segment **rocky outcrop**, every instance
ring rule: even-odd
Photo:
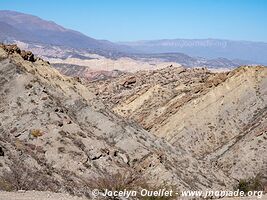
[[[25,60],[27,60],[33,62],[35,61],[34,55],[31,53],[33,52],[27,51],[22,50],[21,53],[21,57]]]
[[[36,58],[35,58],[33,53],[29,51],[21,50],[19,49],[17,45],[13,44],[15,45],[2,45],[4,44],[0,45],[0,49],[1,48],[7,52],[9,54],[17,53],[17,54],[21,55],[21,57],[25,60],[32,62],[35,62],[36,60]]]

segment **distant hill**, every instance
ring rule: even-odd
[[[121,45],[115,44],[105,40],[97,40],[87,36],[79,32],[73,30],[67,29],[51,21],[47,21],[35,16],[17,12],[13,11],[0,11],[0,40],[9,42],[7,41],[17,40],[30,43],[40,43],[52,45],[65,46],[75,48],[92,50],[103,54],[114,53],[125,51],[129,49]]]
[[[207,58],[211,59],[215,58],[222,57],[229,59],[237,59],[253,61],[256,63],[267,64],[267,43],[262,42],[240,41],[236,41],[216,39],[166,39],[162,40],[139,41],[133,42],[122,42],[118,44],[121,44],[130,46],[135,49],[147,53],[163,53],[178,52],[187,54],[191,56],[198,56]]]

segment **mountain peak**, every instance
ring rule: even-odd
[[[66,29],[52,21],[48,21],[44,20],[39,17],[33,15],[21,13],[19,12],[6,10],[4,11],[0,11],[0,21],[4,21],[15,27],[20,28],[31,30],[42,30],[59,31],[63,32],[67,30],[68,29]]]

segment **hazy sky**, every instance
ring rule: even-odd
[[[267,42],[267,0],[0,0],[0,10],[13,10],[35,15],[47,20],[51,20],[65,27],[77,30],[89,36],[99,39],[107,39],[113,41],[126,41],[152,39],[195,38],[216,38],[242,40],[263,41]]]

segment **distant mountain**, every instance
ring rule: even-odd
[[[87,36],[79,32],[73,30],[67,29],[51,21],[47,21],[35,16],[21,13],[13,11],[0,11],[0,37],[1,41],[8,41],[17,40],[30,43],[40,43],[52,45],[65,46],[69,47],[82,49],[86,49],[102,54],[112,54],[120,52],[125,52],[129,50],[129,48],[122,45],[115,44],[111,42],[104,40],[97,40]]]
[[[23,37],[19,30],[8,24],[4,22],[0,21],[0,39],[3,40],[7,39],[7,40],[12,38]]]
[[[140,41],[134,42],[120,42],[119,44],[127,45],[139,51],[147,53],[163,53],[178,52],[187,54],[191,56],[198,56],[212,59],[214,58],[223,57],[229,59],[236,59],[247,60],[262,64],[267,64],[267,43],[261,42],[240,41],[236,41],[215,39],[167,39],[163,40]]]
[[[175,62],[188,67],[192,67],[229,68],[236,67],[242,65],[263,64],[267,63],[267,46],[265,43],[237,42],[222,40],[169,40],[147,41],[124,43],[115,43],[105,40],[97,40],[81,33],[70,29],[65,28],[51,21],[47,21],[32,15],[11,11],[0,11],[0,42],[23,44],[21,47],[31,51],[40,56],[47,58],[57,58],[66,59],[70,57],[85,60],[90,59],[87,54],[97,54],[115,60],[124,57],[128,57],[137,60],[155,60],[165,62]],[[108,66],[107,62],[102,65]]]
[[[159,60],[163,62],[175,62],[187,67],[199,67],[220,68],[232,68],[237,67],[243,65],[253,64],[253,62],[249,61],[234,59],[236,60],[232,60],[224,58],[220,58],[209,59],[201,57],[192,57],[182,53],[152,53],[148,54],[133,54],[132,58],[139,59],[141,59],[145,61],[154,60]]]

